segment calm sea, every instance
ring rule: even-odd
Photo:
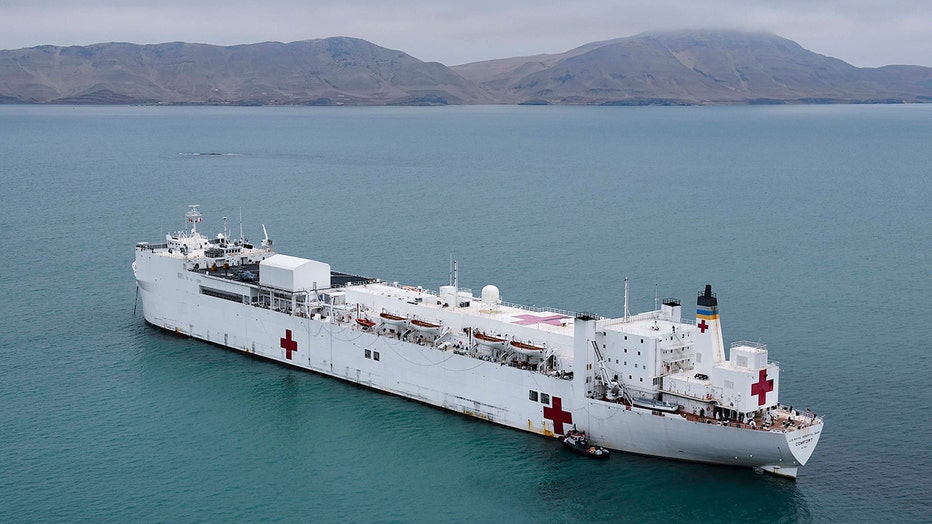
[[[0,106],[0,226],[5,242],[0,269],[0,522],[256,522],[260,521],[775,522],[927,522],[931,519],[932,343],[932,105],[903,106],[676,107],[208,108]],[[631,277],[631,311],[653,310],[655,296],[681,298],[687,305],[707,282],[718,292],[726,340],[762,340],[781,364],[781,401],[825,415],[826,427],[816,452],[795,483],[750,470],[706,466],[618,454],[606,463],[582,460],[559,449],[554,441],[466,418],[158,332],[134,312],[133,245],[181,228],[187,204],[201,204],[208,233],[220,232],[224,215],[237,235],[241,210],[247,237],[259,240],[263,222],[281,252],[329,261],[333,268],[434,289],[447,282],[450,255],[459,260],[461,284],[475,289],[495,283],[506,301],[617,316],[623,312],[623,278]]]

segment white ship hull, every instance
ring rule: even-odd
[[[442,339],[426,340],[415,330],[385,330],[386,323],[370,328],[358,325],[352,304],[374,311],[386,304],[417,312],[435,315],[427,320],[442,323],[450,336],[468,337],[469,328],[492,329],[502,326],[472,311],[438,306],[431,309],[395,300],[386,284],[363,284],[340,289],[348,305],[341,308],[286,312],[247,300],[263,287],[192,269],[190,256],[166,255],[166,250],[138,245],[134,267],[146,322],[160,328],[288,365],[318,373],[516,429],[553,437],[575,426],[587,432],[593,441],[610,449],[658,457],[714,464],[756,467],[795,478],[796,468],[806,463],[818,441],[822,428],[821,418],[791,428],[749,429],[694,416],[653,411],[595,394],[577,363],[575,377],[542,369],[543,362],[505,365],[498,354],[485,357],[465,350],[466,344],[439,344]],[[507,325],[524,339],[544,338],[548,348],[572,348],[575,340],[566,324],[540,331],[538,326]],[[405,296],[421,296],[421,292],[407,291]],[[235,296],[247,297],[237,302]]]

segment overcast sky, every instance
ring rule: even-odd
[[[475,61],[543,53],[559,53],[586,43],[663,29],[722,28],[768,31],[790,39],[812,51],[864,67],[899,64],[932,66],[932,0],[455,0],[102,0],[0,0],[0,49],[14,49],[47,44],[65,46],[117,41],[145,44],[179,41],[227,45],[272,41],[287,42],[333,36],[358,37],[387,48],[401,50],[421,60],[454,65]]]

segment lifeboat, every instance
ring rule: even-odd
[[[659,411],[673,413],[679,410],[679,406],[676,404],[646,397],[638,397],[633,399],[633,404],[638,407]]]
[[[404,317],[384,312],[379,315],[385,323],[390,324],[399,325],[407,323],[408,319]]]
[[[375,322],[369,319],[362,317],[358,317],[360,318],[356,318],[356,322],[360,325],[366,329],[368,329],[372,327],[376,324]]]
[[[474,332],[473,336],[476,342],[483,345],[494,348],[503,349],[507,347],[509,342],[503,338],[486,335],[478,332]]]
[[[585,431],[570,430],[565,436],[559,438],[563,445],[575,453],[593,458],[606,459],[610,457],[610,451],[603,447],[592,444]]]
[[[415,319],[410,320],[411,327],[421,331],[432,332],[438,332],[442,325]]]
[[[522,342],[516,341],[511,341],[510,345],[513,350],[519,353],[530,356],[540,356],[544,353],[545,349],[544,347],[534,345]]]

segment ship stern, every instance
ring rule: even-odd
[[[809,425],[785,434],[785,444],[793,458],[792,465],[782,463],[762,466],[763,471],[779,476],[793,479],[797,479],[798,468],[806,464],[817,446],[823,427],[822,419],[817,418]]]

